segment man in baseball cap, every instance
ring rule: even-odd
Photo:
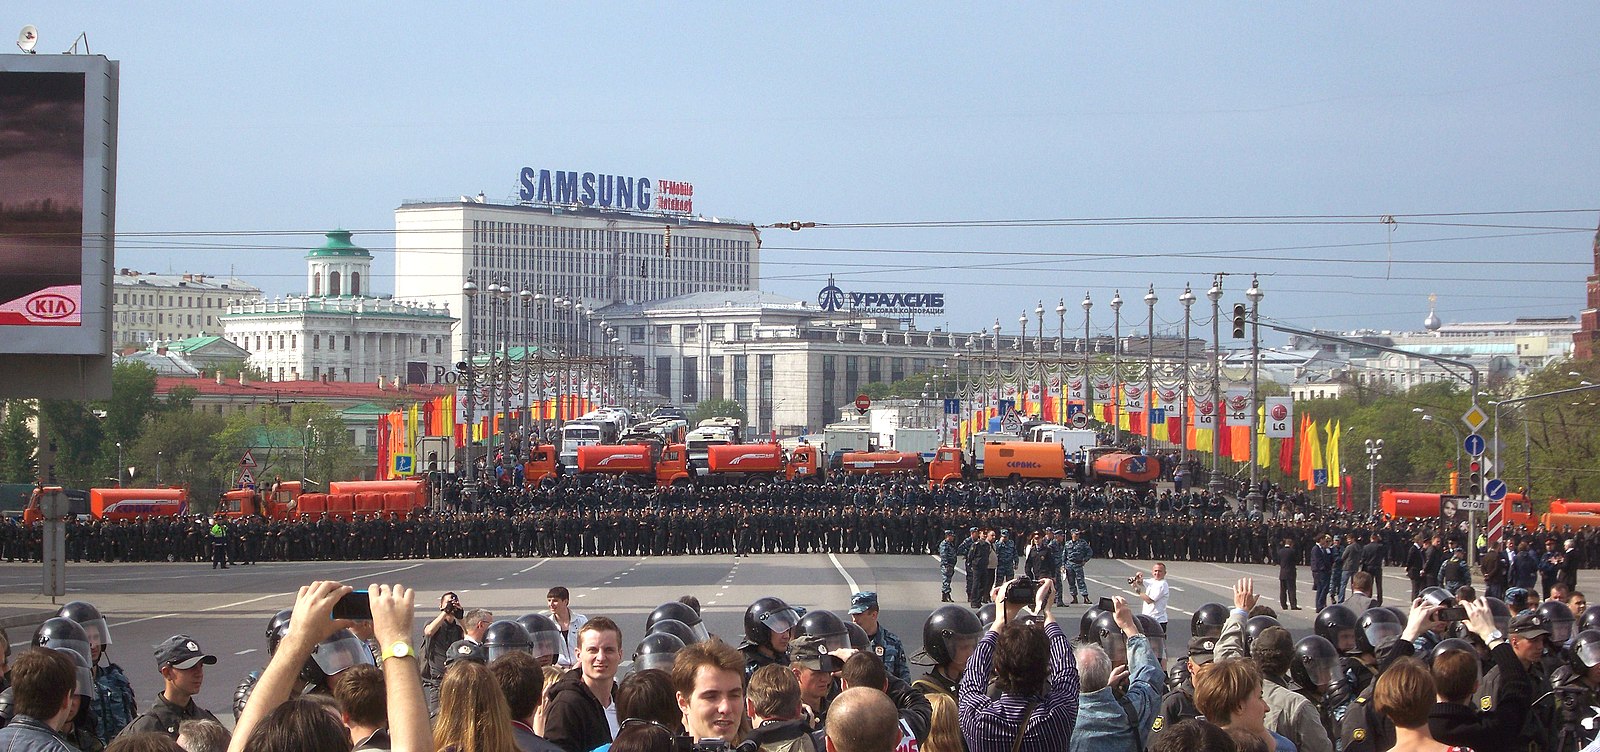
[[[204,666],[217,664],[217,658],[201,650],[194,638],[183,633],[166,638],[154,651],[158,668],[164,680],[164,687],[151,708],[132,722],[126,729],[127,734],[150,731],[163,733],[176,740],[179,726],[185,720],[209,720],[217,723],[217,718],[209,711],[197,706],[192,698],[199,693],[204,680]]]

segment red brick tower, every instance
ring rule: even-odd
[[[1580,329],[1574,336],[1574,359],[1587,360],[1593,358],[1600,347],[1600,229],[1597,230],[1593,247],[1594,261],[1594,273],[1587,277],[1587,305],[1580,315]]]

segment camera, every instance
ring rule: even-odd
[[[1022,578],[1013,583],[1007,590],[1003,598],[1007,603],[1026,604],[1033,604],[1037,598],[1037,593],[1040,583],[1037,579]]]

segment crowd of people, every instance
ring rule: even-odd
[[[878,594],[858,591],[843,612],[802,608],[774,595],[750,603],[739,635],[710,635],[693,595],[659,605],[637,632],[607,616],[575,612],[566,587],[549,588],[545,608],[512,619],[465,605],[456,593],[442,593],[435,614],[417,630],[416,593],[402,586],[372,585],[362,593],[336,582],[312,582],[266,624],[268,664],[238,682],[231,730],[194,701],[216,659],[187,634],[172,635],[153,651],[163,690],[141,703],[121,666],[110,661],[111,627],[94,605],[72,602],[36,630],[29,648],[14,656],[0,643],[0,750],[23,752],[425,750],[476,752],[1034,752],[1478,750],[1600,751],[1600,605],[1575,610],[1567,582],[1557,579],[1547,593],[1512,586],[1500,597],[1424,574],[1413,597],[1382,599],[1369,572],[1356,571],[1347,593],[1331,592],[1306,635],[1292,635],[1246,577],[1234,585],[1231,603],[1203,603],[1193,610],[1187,643],[1168,642],[1166,564],[1131,578],[1125,592],[1103,593],[1071,628],[1057,620],[1057,584],[1039,558],[1020,575],[984,583],[979,609],[944,603],[927,615],[915,654],[879,620]],[[1416,539],[1417,559],[1428,561],[1433,540]]]

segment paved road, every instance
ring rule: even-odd
[[[880,595],[884,625],[901,636],[910,652],[921,649],[920,624],[939,599],[938,565],[932,556],[778,555],[738,558],[723,556],[268,563],[213,572],[206,563],[69,565],[69,599],[89,600],[99,606],[111,622],[115,643],[110,655],[128,671],[144,708],[161,688],[151,651],[165,636],[184,631],[220,659],[209,671],[198,702],[221,716],[230,714],[232,688],[245,673],[266,663],[264,627],[272,612],[292,605],[294,589],[313,579],[333,577],[360,587],[373,582],[401,582],[419,590],[418,630],[431,617],[440,591],[456,590],[467,607],[487,607],[506,619],[543,608],[546,589],[559,584],[571,589],[575,611],[614,617],[625,630],[625,653],[638,638],[647,614],[661,603],[689,593],[700,597],[709,630],[734,640],[742,633],[742,613],[750,601],[775,594],[796,605],[845,612],[854,589],[876,590]],[[1277,608],[1275,566],[1171,563],[1169,577],[1173,584],[1169,644],[1180,645],[1188,638],[1188,617],[1196,606],[1209,601],[1228,602],[1235,579],[1254,575],[1267,604]],[[15,613],[53,608],[47,598],[38,597],[39,565],[0,564],[0,611]],[[1136,568],[1148,571],[1148,562],[1094,560],[1087,573],[1097,596],[1123,586]],[[1298,635],[1308,633],[1312,614],[1309,571],[1301,570],[1301,611],[1285,612],[1284,621]],[[1392,573],[1385,584],[1393,594],[1409,587],[1403,577]],[[1073,634],[1084,606],[1062,613]],[[33,628],[29,626],[11,630],[13,644],[25,643]],[[962,594],[962,574],[956,574],[956,598]]]

